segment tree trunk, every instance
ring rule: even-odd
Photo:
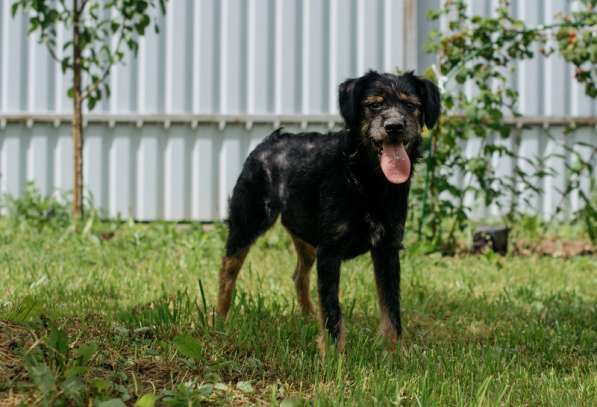
[[[78,0],[73,0],[73,81],[73,107],[72,130],[73,156],[73,191],[72,212],[73,220],[77,221],[81,218],[83,211],[83,137],[82,114],[81,58],[80,37],[80,26],[79,28],[80,14]]]

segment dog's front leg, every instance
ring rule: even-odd
[[[320,312],[322,328],[321,334],[318,340],[321,355],[325,356],[325,336],[327,331],[341,352],[344,346],[344,335],[342,325],[342,318],[338,295],[339,291],[340,268],[341,262],[340,256],[325,251],[327,250],[319,248],[317,254],[317,273],[318,289],[320,304]]]
[[[400,270],[399,253],[398,248],[392,245],[384,245],[372,249],[371,254],[374,266],[374,271],[379,301],[381,315],[380,328],[380,333],[390,341],[390,345],[394,348],[401,333],[400,304]]]

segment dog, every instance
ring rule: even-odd
[[[221,267],[216,313],[225,320],[231,304],[232,293],[243,262],[253,242],[274,224],[278,216],[292,238],[298,258],[293,277],[300,307],[305,314],[315,314],[309,291],[309,273],[317,259],[317,284],[320,306],[321,334],[318,339],[320,351],[325,353],[325,331],[341,351],[344,346],[344,334],[338,293],[341,263],[369,251],[372,257],[381,315],[380,332],[395,346],[402,330],[400,312],[400,271],[399,252],[404,233],[410,182],[419,153],[423,125],[431,130],[440,116],[440,92],[435,84],[410,72],[400,75],[370,71],[361,77],[348,79],[338,86],[339,109],[345,125],[343,130],[326,134],[311,132],[293,134],[277,129],[251,152],[245,162],[230,199],[226,251]]]

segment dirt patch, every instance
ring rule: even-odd
[[[597,247],[587,240],[557,240],[554,238],[548,238],[538,242],[519,241],[514,243],[511,251],[513,255],[521,256],[538,255],[564,258],[578,256],[597,255]]]
[[[35,335],[27,329],[21,326],[8,322],[0,321],[0,383],[9,383],[14,380],[19,379],[26,373],[21,360],[19,352],[27,349],[34,345],[36,341]]]
[[[142,386],[146,389],[160,389],[169,387],[173,383],[181,383],[194,377],[194,373],[189,369],[185,369],[178,364],[162,358],[145,358],[136,360],[132,366],[124,369],[132,378],[133,374]]]
[[[14,389],[10,388],[12,383],[24,381],[27,377],[27,373],[23,365],[21,353],[35,345],[37,339],[31,331],[24,327],[5,321],[0,321],[0,407],[14,406],[19,405],[27,405],[30,396],[14,392]]]
[[[31,405],[35,402],[29,396],[17,393],[14,393],[11,389],[7,392],[0,392],[0,407],[5,407],[22,406]]]

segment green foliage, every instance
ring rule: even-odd
[[[419,240],[427,240],[436,251],[453,252],[456,246],[456,235],[467,227],[471,209],[468,198],[485,206],[495,205],[506,212],[510,220],[514,219],[521,204],[531,196],[521,190],[540,192],[537,180],[551,173],[538,158],[520,158],[503,140],[513,137],[512,126],[505,118],[519,116],[516,105],[519,93],[511,86],[510,78],[514,71],[515,62],[534,57],[538,51],[548,54],[555,51],[547,46],[555,40],[559,46],[558,52],[569,62],[577,67],[576,78],[584,84],[588,95],[595,96],[595,62],[597,45],[595,0],[583,1],[584,9],[559,18],[558,22],[548,26],[526,27],[524,22],[511,16],[509,0],[500,0],[493,17],[484,17],[468,14],[467,3],[463,0],[446,1],[442,9],[430,11],[429,18],[436,20],[443,16],[448,19],[448,31],[431,33],[426,51],[439,54],[439,70],[427,74],[435,77],[442,89],[443,115],[438,125],[424,137],[425,170],[414,186],[412,204],[417,205],[411,213],[418,225]],[[491,160],[512,158],[515,165],[512,176],[498,176]],[[568,169],[574,176],[594,179],[591,164],[580,157],[582,165]],[[578,215],[588,218],[587,225],[595,225],[595,207],[583,196],[586,209]],[[471,140],[477,141],[480,149],[472,156],[465,154],[461,146]],[[567,193],[580,190],[579,183],[568,185]],[[504,200],[505,195],[514,197],[509,203]],[[473,88],[473,92],[466,92],[467,87]]]
[[[28,182],[23,193],[19,198],[15,198],[8,194],[3,197],[1,203],[1,207],[6,211],[9,218],[13,223],[18,224],[27,223],[39,229],[49,226],[65,227],[70,224],[70,215],[65,196],[60,200],[53,196],[46,196],[42,195],[32,182]]]
[[[185,383],[182,383],[178,385],[172,390],[164,392],[164,396],[162,400],[163,405],[170,407],[183,407],[202,404],[209,401],[209,397],[213,391],[213,386],[209,385],[198,385],[192,382]]]
[[[121,230],[135,223],[131,220],[124,221],[119,218],[109,219],[95,208],[92,195],[86,198],[86,205],[87,209],[84,216],[75,221],[70,213],[70,194],[64,194],[59,198],[53,195],[45,196],[37,189],[33,183],[27,183],[23,194],[17,199],[6,193],[0,200],[0,209],[5,213],[6,224],[11,226],[15,233],[24,232],[29,230],[42,231],[48,229],[53,230],[62,234],[61,240],[68,236],[92,242],[95,246],[101,246],[102,242],[110,240]],[[156,223],[155,227],[160,230],[160,235],[163,242],[171,238],[176,225],[167,223]],[[146,248],[148,239],[147,235],[139,230],[131,237],[137,246]],[[21,311],[23,318],[30,314],[36,314],[34,303],[25,303]]]
[[[148,393],[139,398],[135,404],[135,407],[154,407],[156,403],[157,399],[158,398],[154,395],[150,393]]]
[[[110,87],[106,80],[112,66],[124,60],[127,49],[136,56],[138,49],[138,40],[153,22],[155,31],[158,31],[158,17],[154,10],[158,9],[164,14],[167,0],[86,0],[62,1],[17,0],[12,3],[11,11],[13,16],[20,11],[28,13],[29,19],[29,33],[38,33],[38,40],[47,46],[51,56],[61,65],[63,72],[75,69],[73,48],[74,44],[72,39],[60,44],[57,41],[56,27],[63,24],[67,30],[73,28],[73,24],[77,21],[80,34],[81,69],[86,79],[82,96],[87,102],[88,107],[91,111],[99,100],[110,95]],[[72,98],[74,90],[71,86],[67,94]]]
[[[188,358],[192,359],[196,361],[202,361],[203,357],[202,350],[202,345],[198,340],[187,334],[182,334],[184,335],[179,335],[174,338],[173,343],[178,352],[184,356]]]
[[[560,27],[556,33],[556,37],[559,52],[564,59],[575,66],[575,77],[579,82],[584,84],[586,93],[593,98],[597,97],[597,24],[597,1],[593,0],[581,0],[584,7],[579,10],[571,12],[571,16],[564,17],[564,20],[572,24],[565,24]],[[581,24],[573,24],[576,22],[581,22]]]
[[[580,209],[571,214],[574,221],[583,225],[589,237],[593,244],[597,245],[597,178],[592,175],[597,173],[596,169],[592,162],[593,157],[597,156],[597,146],[580,142],[575,144],[577,148],[565,144],[561,146],[571,158],[570,162],[565,163],[568,174],[567,184],[562,192],[563,200],[572,194],[576,194],[581,204]],[[569,209],[563,201],[557,208],[557,213],[565,212]],[[566,159],[565,155],[554,154],[554,156],[564,160]],[[583,189],[582,180],[588,180],[588,185]],[[578,148],[584,149],[586,158],[580,152]],[[569,128],[567,132],[573,132],[574,128]],[[548,132],[548,137],[553,138]]]
[[[47,336],[37,340],[31,348],[19,350],[23,353],[23,363],[33,384],[36,388],[41,398],[40,405],[67,405],[73,403],[81,405],[84,399],[88,399],[90,386],[86,383],[85,376],[89,369],[90,362],[98,351],[98,346],[96,342],[89,342],[82,344],[71,343],[69,338],[63,329],[56,327],[51,327]]]

